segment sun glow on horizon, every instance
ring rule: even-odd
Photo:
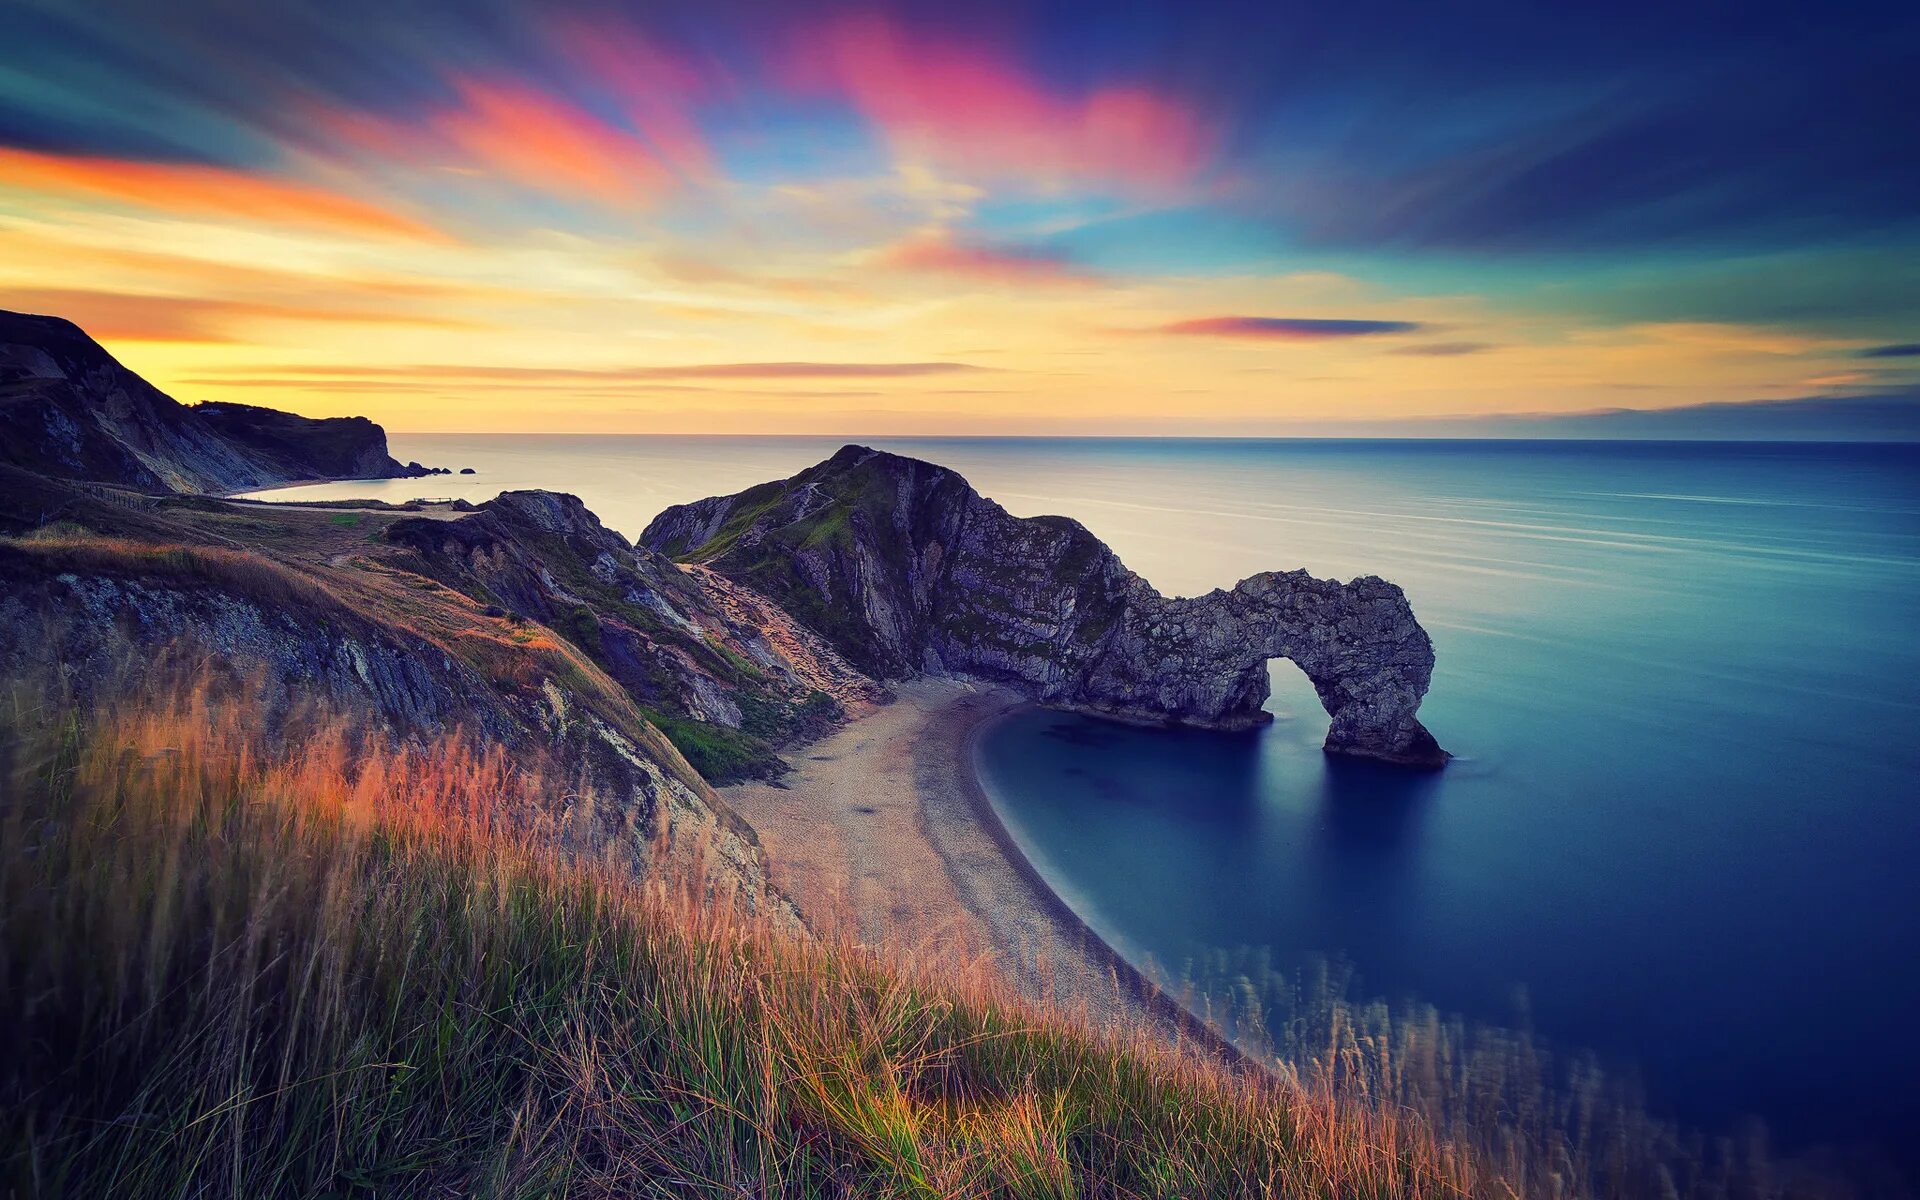
[[[886,10],[796,15],[748,31],[715,15],[711,29],[655,28],[630,15],[585,9],[521,14],[516,36],[445,47],[417,37],[370,43],[368,69],[417,76],[414,86],[355,86],[304,59],[283,77],[247,72],[246,96],[170,91],[149,118],[105,117],[77,97],[84,81],[26,74],[1,88],[0,168],[0,306],[67,316],[177,398],[267,404],[313,415],[367,414],[396,430],[970,433],[1264,433],[1438,416],[1647,408],[1911,388],[1916,358],[1879,353],[1906,328],[1899,303],[1840,316],[1743,311],[1740,273],[1773,261],[1844,291],[1872,268],[1818,247],[1784,244],[1683,261],[1655,244],[1600,265],[1573,246],[1532,254],[1396,248],[1393,237],[1325,232],[1361,206],[1410,230],[1479,198],[1437,176],[1389,195],[1308,141],[1279,157],[1254,134],[1280,118],[1198,76],[1134,54],[1064,66],[1055,48],[993,28],[938,28]],[[192,52],[249,50],[204,29]],[[39,145],[6,144],[37,115],[48,132]],[[278,43],[259,46],[259,65],[298,53]],[[1674,284],[1663,292],[1643,278],[1664,266]]]

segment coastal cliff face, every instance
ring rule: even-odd
[[[637,874],[651,874],[667,860],[705,859],[711,884],[740,895],[749,906],[786,912],[786,902],[768,889],[759,841],[614,684],[563,643],[478,619],[457,594],[421,595],[400,615],[360,588],[336,586],[247,554],[209,548],[45,539],[0,542],[0,678],[44,686],[83,705],[128,696],[163,696],[183,681],[243,699],[255,728],[295,751],[304,716],[316,710],[350,721],[353,728],[407,746],[463,736],[550,780],[542,811],[496,813],[509,828],[537,829],[574,852],[626,861]]]
[[[233,404],[182,405],[128,370],[76,326],[62,319],[0,311],[0,461],[50,476],[126,487],[148,492],[218,493],[330,478],[386,478],[429,473],[397,463],[387,452],[384,430],[363,417],[311,419],[269,409]]]
[[[753,610],[739,597],[610,531],[574,496],[541,490],[503,493],[460,520],[406,518],[386,527],[384,539],[417,555],[403,564],[482,603],[556,631],[594,661],[668,733],[708,779],[718,782],[777,775],[786,769],[776,749],[818,736],[842,720],[848,705],[876,700],[883,691],[819,637],[768,619],[769,604]]]
[[[490,816],[566,849],[629,862],[637,874],[693,869],[712,891],[734,893],[755,909],[791,916],[791,907],[769,883],[759,842],[712,789],[712,781],[781,770],[775,748],[842,719],[840,701],[878,690],[822,642],[759,630],[734,596],[626,543],[567,495],[514,492],[484,506],[358,502],[272,505],[195,494],[322,477],[427,474],[393,463],[379,427],[361,418],[320,421],[234,404],[182,407],[124,368],[69,322],[0,313],[0,534],[0,682],[78,710],[174,704],[182,689],[210,689],[243,711],[268,743],[298,754],[303,731],[322,718],[366,739],[405,748],[465,737],[538,785]]]
[[[882,679],[930,672],[972,675],[1014,685],[1041,701],[1131,719],[1233,729],[1263,722],[1269,658],[1287,657],[1309,677],[1332,720],[1326,749],[1413,766],[1440,766],[1448,757],[1416,717],[1435,662],[1431,644],[1398,586],[1368,576],[1345,583],[1315,579],[1302,571],[1258,574],[1229,589],[1190,598],[1163,597],[1078,522],[1059,517],[1015,518],[944,467],[850,445],[825,462],[789,479],[667,510],[642,534],[642,545],[721,575],[765,595],[828,640],[855,665]]]

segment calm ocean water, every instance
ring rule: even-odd
[[[1335,955],[1353,963],[1367,993],[1416,999],[1496,1024],[1516,1021],[1519,1002],[1542,1035],[1639,1068],[1656,1108],[1710,1126],[1758,1113],[1787,1146],[1867,1134],[1888,1148],[1920,1140],[1920,590],[1920,448],[1725,444],[885,440],[874,443],[949,464],[1015,513],[1076,516],[1166,593],[1200,593],[1262,569],[1303,566],[1320,575],[1379,574],[1402,584],[1436,644],[1438,667],[1423,719],[1459,760],[1438,776],[1327,761],[1317,749],[1327,721],[1298,671],[1276,664],[1273,726],[1245,736],[1140,730],[1046,712],[1005,725],[980,750],[986,785],[1019,841],[1061,894],[1128,955],[1174,965],[1211,947],[1264,947],[1280,967]],[[476,476],[297,489],[296,496],[454,494],[481,500],[508,486],[576,491],[613,527],[635,535],[662,506],[789,474],[831,452],[837,442],[796,439],[394,437],[398,455],[480,470]]]

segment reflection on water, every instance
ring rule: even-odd
[[[1377,763],[1336,759],[1326,763],[1319,814],[1320,842],[1327,856],[1349,870],[1358,868],[1368,860],[1396,859],[1417,844],[1417,827],[1420,815],[1439,783],[1432,773],[1400,771]]]

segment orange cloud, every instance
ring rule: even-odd
[[[1194,178],[1210,161],[1216,140],[1213,133],[1193,106],[1140,86],[1108,86],[1083,95],[1060,94],[987,48],[918,38],[882,16],[845,18],[813,29],[790,50],[787,74],[795,88],[844,97],[881,131],[902,157],[924,158],[976,176],[1020,178],[1043,186],[1090,180],[1152,191],[1167,191]]]
[[[657,252],[638,261],[676,281],[712,287],[764,292],[793,298],[856,297],[866,295],[864,289],[841,280],[785,275],[762,275],[740,270],[696,255],[670,251]]]
[[[946,233],[913,237],[883,249],[874,260],[883,267],[912,272],[955,276],[1002,284],[1089,284],[1097,281],[1100,276],[1058,255],[1034,248],[956,240]]]
[[[291,376],[332,377],[342,379],[386,379],[498,380],[546,383],[561,381],[637,382],[690,379],[911,378],[990,370],[967,363],[947,361],[873,362],[792,362],[745,362],[594,368],[415,364],[394,366],[290,365],[243,368],[251,372]]]
[[[98,340],[220,343],[237,342],[235,326],[261,319],[342,323],[391,324],[438,328],[472,328],[474,323],[439,316],[356,309],[347,309],[63,288],[0,289],[0,308],[58,316],[73,321]]]
[[[73,196],[100,198],[180,215],[225,217],[435,241],[447,241],[443,234],[417,221],[362,200],[308,185],[207,165],[142,162],[98,157],[68,157],[0,146],[0,187]]]
[[[1706,352],[1792,356],[1813,352],[1839,350],[1851,344],[1841,340],[1803,335],[1768,327],[1711,322],[1681,322],[1648,323],[1629,327],[1632,333],[1654,340],[1697,348]]]
[[[585,197],[613,207],[651,203],[675,184],[674,173],[641,137],[553,95],[523,84],[469,77],[453,81],[458,103],[417,117],[389,118],[367,113],[322,109],[311,114],[316,125],[341,143],[400,162],[417,162],[478,172],[562,198]],[[684,145],[676,145],[674,154],[690,153]]]
[[[459,279],[383,274],[341,274],[258,265],[218,258],[98,244],[48,235],[42,231],[0,230],[0,277],[10,277],[28,286],[73,278],[74,272],[85,271],[96,292],[109,290],[276,302],[279,297],[324,295],[337,300],[413,299],[455,302],[557,303],[566,297],[551,291]]]
[[[627,120],[663,162],[689,179],[706,180],[714,176],[714,164],[704,136],[690,114],[693,104],[716,90],[708,73],[698,70],[638,31],[598,20],[591,22],[573,21],[562,24],[553,36],[558,46],[579,66],[585,79],[617,100]]]

